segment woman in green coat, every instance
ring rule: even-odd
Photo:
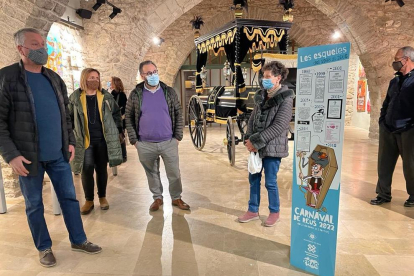
[[[107,170],[107,163],[112,167],[122,164],[122,157],[119,134],[122,133],[121,115],[120,110],[112,95],[101,87],[100,74],[98,70],[91,68],[85,68],[81,74],[81,88],[73,92],[69,99],[69,108],[74,130],[74,134],[76,139],[75,158],[71,163],[72,171],[76,174],[82,173],[82,183],[86,199],[85,203],[81,209],[81,214],[85,215],[90,213],[94,208],[94,173],[96,170],[96,181],[101,210],[107,210],[109,206],[106,196],[106,190],[108,177]]]

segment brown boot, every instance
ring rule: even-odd
[[[180,209],[185,210],[189,210],[190,208],[191,207],[187,204],[181,199],[177,199],[172,201],[172,205],[178,207]]]
[[[159,198],[158,199],[154,199],[156,200],[151,204],[150,209],[150,211],[156,211],[160,208],[159,207],[163,205],[163,200]]]
[[[94,202],[92,201],[85,201],[85,203],[81,208],[81,213],[82,215],[86,215],[90,213],[94,208]]]
[[[109,204],[107,200],[106,201],[106,197],[101,197],[103,198],[99,198],[100,206],[101,210],[108,210],[109,208]]]

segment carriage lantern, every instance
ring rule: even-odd
[[[247,78],[247,68],[243,68],[242,71],[243,79],[246,80]]]
[[[205,87],[207,78],[207,69],[206,71],[205,66],[203,66],[201,71],[200,74],[201,80],[202,78],[203,87]]]

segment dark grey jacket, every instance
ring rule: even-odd
[[[268,157],[286,157],[289,155],[288,150],[288,140],[287,136],[289,127],[289,123],[292,117],[293,100],[295,96],[293,90],[288,89],[284,84],[279,91],[270,99],[266,100],[267,95],[267,91],[263,89],[257,91],[254,97],[255,102],[255,106],[249,120],[246,137],[245,139],[249,139],[253,145],[258,151],[261,158]]]
[[[403,132],[414,127],[414,70],[403,76],[399,71],[390,82],[386,97],[382,106],[379,121],[380,125],[384,124],[387,130],[394,132]]]
[[[0,70],[0,153],[6,162],[8,163],[16,157],[22,156],[33,163],[24,166],[29,170],[29,176],[36,176],[38,171],[38,136],[33,95],[29,86],[28,86],[24,67],[21,60],[20,63],[16,63]],[[65,84],[58,74],[49,69],[42,67],[42,74],[48,78],[55,92],[61,113],[62,127],[62,145],[65,159],[68,161],[70,157],[68,150],[69,144],[75,146],[75,138],[72,131],[72,124],[67,107],[68,103],[67,90]]]
[[[131,144],[135,144],[139,139],[139,124],[141,113],[142,99],[143,95],[144,81],[143,83],[138,84],[135,89],[131,92],[127,103],[125,117],[127,133]],[[172,122],[172,127],[173,137],[179,141],[181,141],[183,137],[183,131],[184,123],[182,115],[182,111],[181,106],[176,93],[174,89],[161,82],[159,83],[163,89]]]

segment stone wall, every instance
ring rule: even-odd
[[[349,63],[348,83],[347,88],[346,110],[345,115],[345,123],[346,127],[351,125],[353,111],[354,109],[354,103],[353,99],[356,92],[357,86],[355,85],[358,78],[359,59],[357,55],[353,52],[351,52]]]
[[[41,31],[45,37],[53,23],[59,20],[60,16],[62,16],[69,0],[0,0],[0,33],[2,38],[0,41],[0,68],[20,60],[13,41],[13,34],[18,30],[24,27],[32,27]]]
[[[162,0],[146,1],[124,0],[115,0],[110,2],[122,9],[122,13],[111,20],[108,17],[112,9],[106,5],[104,5],[94,13],[90,20],[84,20],[86,51],[86,63],[91,66],[95,67],[101,71],[103,79],[109,80],[111,76],[118,76],[123,80],[126,90],[131,90],[135,86],[139,63],[143,60],[146,53],[151,46],[152,38],[159,35],[166,28],[178,18],[199,3],[203,1],[199,0]],[[93,5],[93,1],[82,2],[83,8],[91,9]]]
[[[194,40],[193,31],[189,22],[194,15],[202,15],[205,23],[200,32],[202,35],[210,32],[220,27],[234,19],[234,13],[229,9],[232,1],[204,1],[183,15],[161,33],[160,35],[166,42],[160,46],[152,46],[147,53],[144,59],[149,59],[154,60],[160,69],[161,78],[167,83],[172,85],[179,69],[194,48]],[[303,0],[296,2],[293,27],[290,32],[290,37],[303,46],[308,46],[320,44],[322,40],[326,43],[338,43],[346,40],[345,36],[335,41],[331,40],[331,36],[337,28],[335,27],[330,19],[315,7]],[[281,20],[283,11],[280,5],[274,4],[269,5],[269,1],[265,0],[253,0],[249,2],[249,7],[248,11],[244,11],[244,18],[267,20]]]
[[[0,163],[2,171],[4,188],[6,197],[17,197],[21,195],[21,190],[20,190],[18,177],[15,173],[14,175],[12,168],[6,163],[4,161],[2,157],[0,157]]]

